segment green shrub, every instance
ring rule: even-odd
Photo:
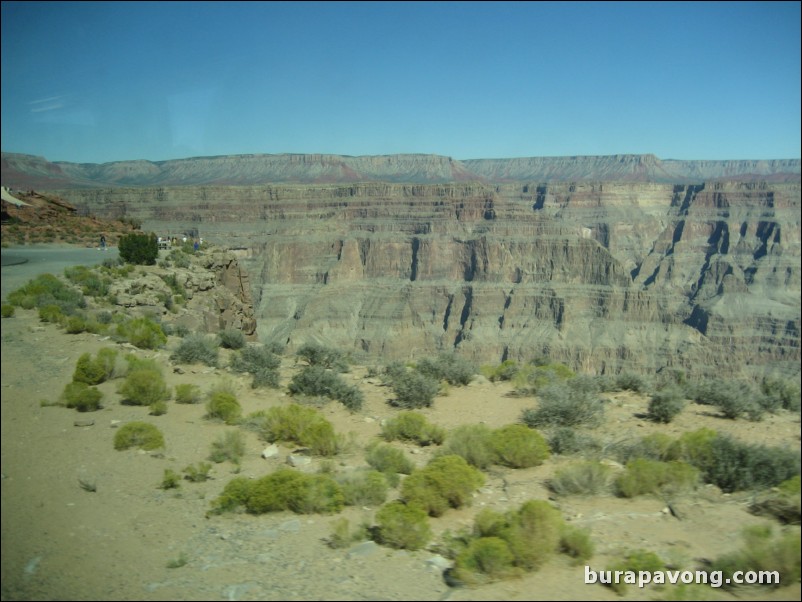
[[[129,367],[129,372],[118,391],[123,398],[123,402],[133,405],[149,405],[170,399],[170,391],[160,371],[148,368],[137,369],[132,372]]]
[[[459,578],[470,582],[481,581],[473,577],[478,574],[488,579],[502,578],[513,574],[515,558],[506,541],[498,537],[493,536],[474,539],[469,543],[468,547],[455,558],[455,571]]]
[[[650,389],[650,385],[646,379],[640,375],[629,373],[622,373],[616,376],[616,383],[619,390],[629,390],[638,393],[647,394]]]
[[[81,287],[83,294],[96,298],[100,297],[104,297],[108,294],[111,279],[107,277],[103,277],[96,271],[86,266],[74,266],[65,268],[64,274],[67,279],[74,284]]]
[[[213,337],[198,333],[194,333],[183,338],[173,353],[170,357],[172,361],[185,364],[192,364],[201,363],[215,368],[218,364],[219,347]]]
[[[305,475],[305,483],[304,494],[299,500],[291,502],[290,510],[301,514],[322,513],[335,513],[341,511],[344,505],[344,498],[342,490],[335,480],[330,475],[322,474]]]
[[[150,411],[149,414],[154,416],[158,416],[166,414],[168,410],[168,406],[164,400],[160,400],[152,403],[149,406]]]
[[[220,346],[226,348],[236,350],[242,349],[246,343],[244,334],[239,330],[231,329],[227,329],[219,332]]]
[[[118,325],[117,330],[117,334],[135,346],[141,349],[157,349],[162,347],[167,343],[167,338],[160,325],[146,317],[141,317],[128,320]]]
[[[745,415],[751,420],[760,420],[764,411],[759,402],[762,394],[746,383],[722,379],[712,379],[700,383],[689,390],[689,395],[696,403],[715,406],[721,411],[723,416],[732,419]]]
[[[683,433],[670,447],[665,456],[666,460],[681,460],[699,468],[703,473],[703,477],[706,482],[710,482],[705,473],[712,467],[713,457],[713,441],[718,437],[718,433],[712,429],[703,428]]]
[[[161,448],[165,445],[163,436],[159,429],[152,424],[141,422],[130,422],[119,428],[114,437],[114,448],[117,450],[124,450],[133,447],[139,448],[147,451]]]
[[[336,434],[333,427],[329,422],[324,420],[316,422],[308,426],[302,434],[304,444],[312,454],[328,457],[338,454],[344,447],[343,439]]]
[[[471,494],[484,483],[484,475],[478,470],[467,463],[462,457],[455,455],[446,455],[434,459],[424,468],[413,473],[402,482],[402,498],[409,504],[418,504],[432,516],[441,516],[449,507],[458,508],[471,503]]]
[[[726,492],[730,492],[749,489],[773,487],[800,473],[800,451],[787,448],[765,446],[740,442],[728,436],[719,435],[711,441],[710,456],[706,463],[699,466],[705,481],[716,485]]]
[[[299,499],[303,496],[305,475],[299,472],[284,468],[259,479],[254,483],[245,502],[248,512],[255,514],[280,511],[289,509],[293,501]]]
[[[433,444],[440,445],[445,437],[445,429],[429,423],[424,415],[413,411],[403,411],[386,422],[382,427],[381,436],[388,441],[400,440],[414,442],[421,446],[427,446]]]
[[[615,482],[617,493],[623,497],[632,497],[645,494],[669,494],[691,490],[697,485],[699,478],[699,471],[691,465],[679,461],[663,462],[641,458],[636,458],[627,463],[625,472],[618,476]]]
[[[3,303],[0,307],[0,317],[5,318],[9,318],[14,316],[15,310],[14,305],[7,303]]]
[[[269,442],[284,441],[293,442],[308,448],[311,453],[316,455],[329,456],[337,454],[343,446],[339,437],[335,434],[333,426],[316,409],[294,404],[279,406],[251,414],[247,420],[248,425],[259,433],[262,438]]]
[[[205,482],[211,478],[210,473],[212,465],[204,462],[200,462],[196,465],[189,465],[182,470],[185,474],[184,478],[192,482]]]
[[[171,569],[180,568],[186,565],[189,561],[189,559],[185,553],[181,552],[177,558],[171,560],[166,564],[166,568]]]
[[[431,377],[417,372],[405,370],[396,374],[392,377],[391,384],[396,397],[390,402],[394,406],[406,409],[413,409],[431,406],[439,388],[439,382]]]
[[[393,381],[400,376],[408,372],[413,371],[412,369],[407,367],[403,362],[395,361],[384,367],[381,376],[383,384],[387,386],[392,386]]]
[[[611,474],[609,467],[597,461],[578,461],[558,469],[548,483],[550,489],[559,495],[594,495],[605,491],[609,485]]]
[[[239,476],[233,479],[225,485],[223,491],[212,503],[210,513],[213,514],[219,514],[223,512],[233,511],[237,509],[241,506],[245,506],[250,496],[256,482],[246,477]]]
[[[652,573],[665,570],[666,566],[664,562],[655,553],[645,550],[639,549],[630,551],[620,560],[616,562],[607,569],[607,571],[625,571],[633,572],[637,575],[641,571]],[[624,595],[627,588],[627,583],[622,579],[616,580],[611,578],[611,583],[606,584],[620,595]]]
[[[41,308],[47,305],[54,305],[59,308],[60,313],[68,315],[74,313],[77,309],[86,307],[86,302],[83,295],[72,287],[68,285],[52,274],[41,274],[21,287],[7,295],[7,303],[26,309]]]
[[[522,422],[532,428],[547,426],[598,426],[602,419],[604,411],[604,403],[596,393],[585,388],[574,385],[570,381],[566,384],[561,383],[545,386],[539,392],[539,406],[535,409],[526,409],[522,414]]]
[[[345,505],[352,506],[377,506],[382,504],[386,501],[388,490],[388,481],[381,472],[374,470],[364,470],[337,476],[336,480],[342,491]]]
[[[164,490],[176,488],[180,488],[180,477],[177,473],[170,469],[165,469],[162,480],[159,485],[159,488]]]
[[[175,386],[175,399],[177,403],[188,404],[195,404],[200,402],[201,398],[201,392],[199,387],[196,384],[182,383]]]
[[[515,559],[515,564],[525,570],[530,571],[537,569],[551,557],[558,549],[560,532],[563,523],[558,511],[551,507],[546,501],[528,501],[516,512],[507,513],[506,520],[497,526],[499,536],[505,540]]]
[[[524,468],[541,465],[549,456],[548,445],[540,433],[521,424],[510,424],[493,431],[491,443],[496,453],[498,463],[514,468]]]
[[[155,358],[143,358],[133,354],[129,354],[124,357],[127,365],[127,374],[129,374],[139,370],[147,370],[159,372],[161,375],[163,367]]]
[[[329,475],[317,474],[308,475],[287,469],[281,469],[257,480],[250,490],[250,494],[245,503],[247,509],[250,513],[259,514],[276,511],[289,510],[301,514],[338,512],[342,509],[344,502],[343,494],[339,486]]]
[[[217,464],[227,460],[235,464],[239,464],[245,452],[245,443],[243,435],[240,431],[229,431],[217,438],[212,444],[209,459]]]
[[[648,414],[650,419],[656,422],[663,423],[670,423],[675,417],[681,413],[686,404],[682,389],[676,386],[672,386],[653,393],[648,408]]]
[[[786,448],[766,446],[741,442],[726,435],[721,435],[710,429],[700,429],[681,435],[668,449],[666,458],[683,460],[699,469],[704,482],[714,484],[726,492],[773,487],[800,473],[800,456],[798,451]]]
[[[524,365],[517,371],[512,380],[515,394],[519,396],[532,395],[538,394],[542,388],[549,386],[562,383],[575,377],[575,373],[563,364],[557,363],[536,366],[531,364]]]
[[[240,403],[232,393],[221,390],[216,390],[210,392],[206,407],[207,413],[206,418],[219,419],[230,425],[234,425],[239,423],[241,419],[242,411]]]
[[[514,360],[506,360],[497,366],[482,366],[480,369],[480,373],[492,382],[505,381],[512,381],[520,370],[518,363]]]
[[[527,571],[536,570],[560,550],[561,534],[564,528],[564,522],[559,511],[543,500],[531,500],[524,503],[517,512],[511,512],[507,514],[505,524],[497,535],[506,541],[515,558],[515,565]]]
[[[63,323],[65,330],[68,334],[78,334],[89,331],[91,326],[86,320],[85,316],[76,314],[68,317],[66,319]]]
[[[48,304],[39,308],[38,313],[40,321],[48,323],[61,324],[65,322],[66,318],[60,306],[55,304]]]
[[[367,447],[366,460],[369,465],[381,473],[390,474],[411,474],[413,470],[414,466],[411,460],[406,456],[402,450],[387,444],[376,443]]]
[[[761,390],[766,400],[764,404],[767,410],[772,411],[781,408],[796,412],[800,412],[800,404],[801,398],[800,391],[800,387],[797,383],[775,376],[767,376],[762,379],[761,386]]]
[[[548,443],[552,453],[562,455],[567,455],[587,450],[598,450],[601,446],[594,438],[586,434],[582,433],[571,427],[561,426],[552,430],[549,435]]]
[[[358,388],[349,385],[337,374],[323,367],[316,365],[312,365],[305,368],[293,376],[288,386],[290,393],[296,395],[322,396],[332,399],[338,400],[351,411],[357,411],[361,409],[364,398],[363,394]]]
[[[593,556],[594,552],[594,546],[589,533],[586,529],[578,528],[572,525],[564,525],[560,537],[560,551],[573,558],[577,562],[585,562]]]
[[[266,346],[248,345],[233,355],[230,361],[230,367],[233,371],[241,373],[249,372],[255,374],[265,370],[275,371],[279,368],[281,359],[276,355]]]
[[[327,544],[332,548],[337,549],[348,547],[353,543],[367,539],[369,536],[369,525],[363,524],[353,530],[351,529],[350,522],[345,518],[336,519],[332,524],[332,532],[327,540]]]
[[[168,255],[167,259],[172,263],[175,267],[185,269],[190,266],[190,258],[182,249],[178,248],[173,248]]]
[[[76,382],[72,381],[66,385],[62,394],[62,403],[68,408],[74,408],[81,412],[97,411],[102,408],[100,403],[104,394],[95,387],[83,382]]]
[[[346,372],[349,366],[345,356],[341,351],[334,349],[325,347],[321,345],[312,343],[307,343],[300,348],[295,355],[306,361],[309,366],[315,366],[340,372]]]
[[[724,417],[731,419],[736,419],[743,416],[752,421],[760,421],[763,417],[765,410],[762,403],[763,398],[760,394],[753,390],[748,390],[744,391],[740,391],[737,396],[729,396],[721,400],[718,406]]]
[[[426,511],[413,504],[405,504],[399,501],[394,501],[382,506],[376,514],[377,527],[375,531],[377,543],[400,549],[417,550],[426,546],[432,536]]]
[[[470,362],[451,353],[439,354],[436,358],[425,358],[418,362],[416,369],[418,372],[430,378],[435,381],[445,381],[452,385],[465,385],[469,384],[476,371],[475,367]]]
[[[634,458],[645,458],[653,460],[664,461],[673,460],[682,458],[675,457],[674,452],[677,442],[669,436],[663,433],[653,433],[639,439],[634,444],[622,443],[615,446],[615,451],[617,459],[621,462],[626,462]]]
[[[802,503],[800,489],[800,476],[796,476],[783,482],[768,492],[763,494],[750,505],[749,510],[752,514],[776,517],[781,523],[799,525],[802,521]]]
[[[267,387],[276,389],[280,387],[279,378],[279,371],[265,368],[258,371],[253,375],[253,379],[250,387],[254,389]]]
[[[736,571],[779,573],[779,579],[772,583],[765,583],[764,587],[771,588],[798,583],[800,578],[800,548],[801,542],[799,530],[785,532],[776,536],[771,526],[756,526],[745,529],[743,533],[744,544],[740,550],[717,558],[712,563],[711,570],[721,571],[725,587],[736,587],[733,575]]]
[[[802,478],[798,475],[784,481],[777,486],[778,492],[783,495],[800,495],[802,492]]]
[[[103,348],[97,352],[97,356],[93,359],[90,353],[85,353],[80,356],[76,364],[75,370],[73,374],[73,381],[78,382],[83,382],[90,385],[94,385],[102,383],[111,378],[114,373],[117,355],[117,350],[110,348]]]
[[[459,426],[449,433],[440,452],[443,455],[456,455],[461,457],[473,466],[483,469],[497,462],[498,458],[496,447],[497,442],[492,430],[484,424],[469,424]]]
[[[128,263],[138,265],[155,265],[159,250],[157,236],[152,233],[148,234],[140,233],[131,233],[121,237],[118,244],[119,255],[121,259]]]

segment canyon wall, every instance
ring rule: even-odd
[[[800,369],[800,183],[796,182],[718,181],[692,183],[626,182],[473,182],[432,184],[372,183],[291,185],[118,187],[50,190],[82,210],[103,217],[133,217],[143,220],[143,228],[168,236],[195,228],[205,240],[239,249],[250,275],[259,339],[287,344],[291,351],[309,340],[386,360],[415,358],[453,350],[480,363],[506,359],[527,360],[544,355],[588,373],[640,372],[648,374],[679,368],[690,375],[753,376],[771,372],[798,377]]]

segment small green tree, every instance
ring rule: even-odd
[[[120,256],[125,262],[138,265],[155,265],[159,250],[157,236],[153,233],[148,234],[142,233],[131,233],[121,237],[118,246]]]

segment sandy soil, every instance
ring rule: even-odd
[[[231,463],[215,464],[212,480],[202,483],[183,482],[179,490],[165,491],[157,488],[167,467],[180,473],[185,466],[206,460],[213,440],[234,427],[206,420],[204,406],[170,404],[164,416],[149,416],[147,408],[121,405],[115,382],[103,383],[105,409],[84,415],[61,407],[42,407],[40,400],[55,401],[71,377],[79,355],[116,344],[109,339],[90,334],[68,335],[50,325],[40,324],[34,311],[17,310],[15,317],[2,320],[2,600],[614,600],[620,597],[606,587],[584,584],[584,568],[558,557],[538,572],[519,579],[472,588],[450,588],[430,561],[433,551],[399,552],[364,542],[339,551],[324,544],[337,517],[283,513],[255,516],[240,514],[205,517],[210,503],[234,475]],[[741,527],[775,522],[748,514],[749,494],[724,495],[714,487],[706,487],[673,503],[680,519],[665,512],[665,500],[645,497],[628,500],[608,496],[559,498],[552,501],[572,523],[590,529],[597,550],[589,565],[599,571],[628,548],[649,548],[684,569],[739,548]],[[631,439],[656,431],[673,435],[706,426],[745,440],[800,448],[799,415],[782,412],[758,423],[728,420],[710,414],[708,407],[691,405],[670,425],[654,425],[643,418],[648,401],[627,392],[612,395],[604,423],[593,435],[610,442]],[[470,508],[450,511],[431,522],[436,534],[469,526],[475,513],[484,506],[499,510],[517,508],[524,500],[549,498],[546,480],[566,458],[553,457],[542,466],[523,470],[494,468]],[[482,421],[493,427],[516,422],[523,408],[535,406],[534,399],[508,397],[509,385],[481,382],[465,387],[454,387],[424,412],[432,422],[448,427]],[[356,368],[346,376],[363,389],[367,404],[355,415],[333,402],[321,410],[340,432],[353,434],[355,446],[335,461],[346,466],[364,466],[362,445],[379,434],[381,420],[396,412],[387,403],[390,391],[366,376],[366,368]],[[250,390],[250,379],[202,366],[181,366],[183,373],[174,372],[167,358],[177,339],[171,339],[165,351],[136,353],[163,358],[168,384],[195,383],[204,391],[226,379],[233,383],[245,413],[290,401],[281,390]],[[114,425],[134,420],[153,422],[163,431],[168,446],[162,454],[113,450]],[[257,478],[277,468],[292,450],[283,446],[280,458],[265,460],[259,454],[266,445],[253,432],[244,432],[249,447],[240,474]],[[799,583],[773,591],[740,590],[736,596],[718,589],[709,591],[710,599],[753,599],[800,600]],[[669,590],[631,588],[625,599],[665,599],[672,595]],[[349,508],[342,514],[355,523],[372,518],[376,508]],[[418,466],[426,463],[432,450],[402,446]],[[286,385],[293,370],[292,360],[286,360],[281,384]],[[183,556],[186,565],[168,569],[168,564]],[[96,484],[94,493],[81,488],[81,481]],[[75,426],[75,420],[92,419],[92,426]],[[316,460],[306,470],[317,470],[320,462]]]

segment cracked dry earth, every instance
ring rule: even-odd
[[[41,407],[40,400],[55,400],[71,377],[79,355],[116,344],[107,338],[89,334],[70,335],[38,321],[35,311],[17,310],[15,317],[2,320],[2,600],[615,600],[621,598],[603,585],[584,585],[584,568],[558,556],[535,574],[473,588],[447,586],[430,550],[398,551],[363,542],[341,550],[325,545],[336,516],[281,513],[258,516],[230,514],[205,518],[209,505],[234,473],[230,463],[215,464],[211,480],[201,483],[183,482],[179,490],[158,489],[166,467],[180,473],[185,466],[206,460],[212,441],[234,427],[206,420],[204,406],[169,403],[167,415],[149,417],[147,408],[121,405],[114,381],[102,384],[105,408],[85,415],[59,407]],[[650,497],[622,499],[611,496],[553,498],[566,520],[590,530],[597,551],[588,564],[595,570],[604,569],[626,549],[645,548],[684,568],[739,548],[741,527],[774,522],[748,513],[749,494],[724,495],[712,486],[673,501],[678,518],[665,511],[666,501]],[[783,412],[756,423],[728,420],[710,414],[707,407],[691,405],[670,425],[656,425],[643,419],[648,400],[627,392],[611,394],[604,423],[593,435],[609,442],[633,439],[654,431],[673,435],[704,426],[750,441],[800,447],[799,415]],[[514,509],[527,499],[548,499],[547,478],[569,458],[553,457],[541,466],[522,470],[494,468],[470,507],[451,511],[431,522],[435,536],[469,526],[479,508]],[[535,399],[509,397],[510,386],[480,381],[465,387],[453,387],[422,412],[433,422],[448,428],[481,421],[494,428],[517,421],[523,408],[535,406]],[[379,435],[381,420],[397,412],[387,404],[389,392],[358,366],[345,376],[363,389],[367,403],[362,411],[353,415],[333,401],[321,410],[339,432],[352,434],[353,448],[335,460],[339,469],[365,465],[363,445]],[[163,359],[168,384],[195,383],[205,390],[227,378],[235,386],[245,414],[290,400],[282,390],[251,390],[249,378],[202,366],[181,365],[182,373],[174,372],[168,358],[178,339],[172,339],[161,352],[130,351]],[[163,431],[167,445],[163,454],[113,450],[114,424],[134,420],[153,422]],[[265,460],[259,455],[266,444],[251,431],[243,431],[248,445],[240,474],[256,478],[276,469],[293,449],[282,446],[279,458]],[[708,591],[710,599],[800,600],[799,582],[774,590]],[[668,599],[672,594],[666,589],[630,587],[623,599]],[[356,524],[372,518],[376,508],[348,508],[341,514]],[[402,446],[418,466],[425,464],[433,450]],[[294,369],[292,359],[285,359],[281,378],[284,391]],[[91,426],[74,426],[76,420],[93,420]],[[95,484],[96,491],[85,491],[80,482]],[[186,561],[182,567],[168,568],[178,558]],[[302,470],[318,470],[319,459]]]

